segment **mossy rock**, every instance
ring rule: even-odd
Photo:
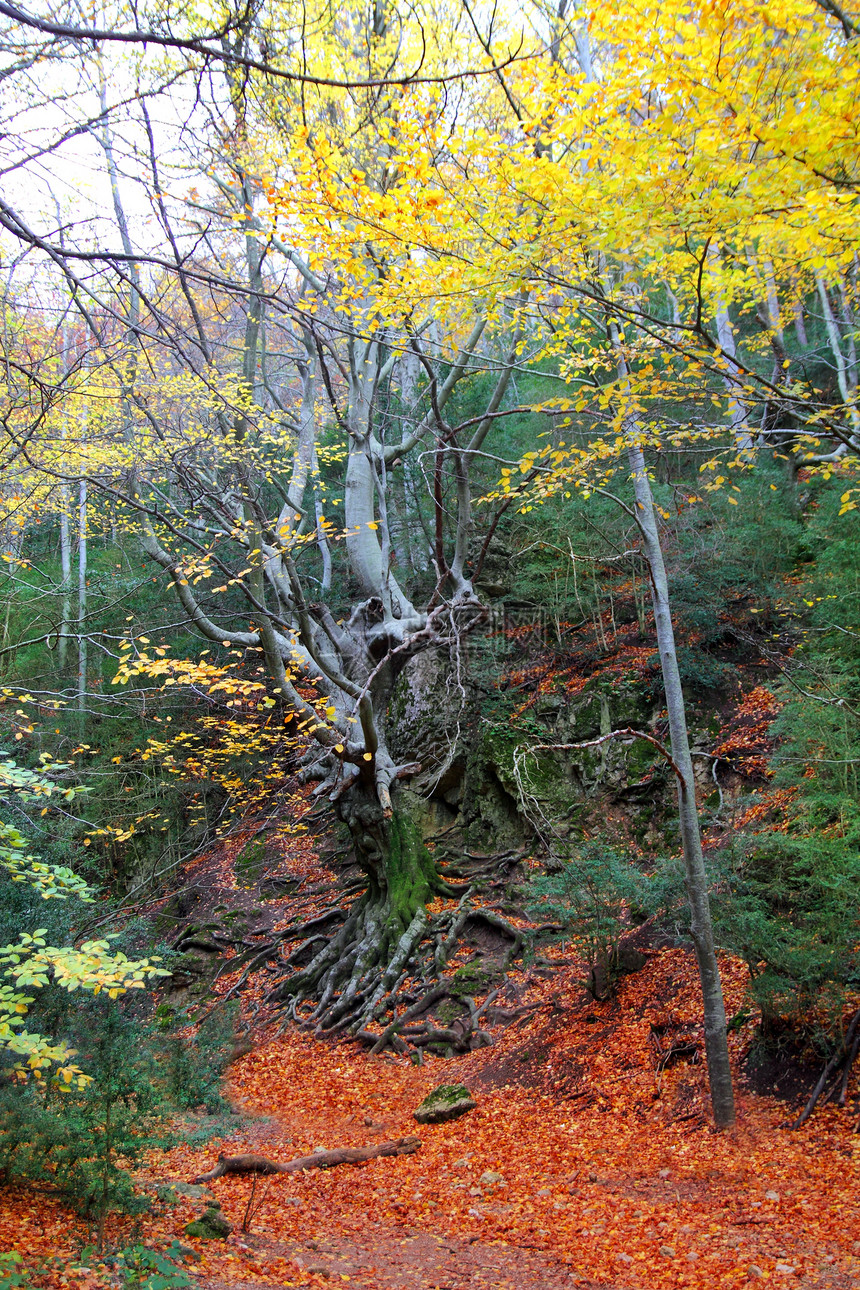
[[[187,1235],[201,1239],[226,1240],[233,1228],[220,1211],[220,1207],[211,1204],[198,1219],[188,1224],[184,1230]]]
[[[251,839],[237,855],[234,862],[234,871],[241,884],[246,887],[253,887],[261,878],[269,862],[268,846],[265,840],[259,839]]]
[[[435,1018],[444,1026],[449,1026],[456,1020],[464,1016],[465,1011],[464,1007],[454,1000],[449,1000],[442,1004],[435,1012]]]
[[[487,993],[490,989],[502,979],[502,973],[495,969],[486,967],[479,963],[469,963],[460,968],[453,974],[449,987],[449,993],[456,998],[468,996],[470,997]]]
[[[192,950],[186,950],[171,959],[170,968],[171,974],[174,978],[185,977],[197,978],[209,976],[218,967],[214,953],[210,954],[199,953]],[[176,984],[175,980],[172,984]]]
[[[442,1123],[458,1118],[475,1108],[477,1104],[466,1086],[461,1084],[445,1084],[437,1087],[427,1096],[414,1113],[414,1117],[418,1123],[425,1124]]]

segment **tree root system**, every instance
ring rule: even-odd
[[[801,1114],[790,1126],[795,1129],[801,1127],[812,1115],[819,1101],[835,1101],[837,1105],[844,1106],[847,1100],[848,1085],[852,1069],[860,1052],[860,1008],[849,1023],[841,1049],[826,1064]],[[860,1131],[860,1119],[854,1129]]]
[[[365,893],[348,906],[337,902],[303,922],[293,924],[265,943],[245,944],[225,965],[226,970],[242,970],[225,997],[241,992],[253,973],[266,966],[280,975],[264,997],[261,1006],[281,1010],[285,1022],[310,1028],[319,1036],[349,1033],[378,1053],[388,1046],[400,1051],[431,1049],[445,1053],[464,1053],[493,1042],[481,1023],[500,991],[495,990],[479,1005],[473,996],[497,984],[526,946],[527,935],[495,909],[474,903],[476,885],[469,880],[456,905],[433,915],[422,902],[406,926],[393,915],[391,903],[382,893]],[[469,932],[474,940],[491,942],[493,951],[474,965],[473,977],[460,981],[445,975],[445,967]],[[474,857],[482,872],[494,857]],[[442,1019],[430,1015],[441,1007]],[[504,852],[499,859],[508,860],[512,853]],[[463,878],[469,876],[463,862]]]

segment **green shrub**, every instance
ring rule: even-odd
[[[218,1114],[230,1108],[220,1091],[221,1081],[234,1046],[234,1033],[239,1004],[236,1000],[213,1010],[198,1027],[195,1036],[167,1035],[159,1045],[159,1057],[167,1094],[171,1102],[180,1109],[192,1109],[203,1106],[208,1114]]]
[[[716,931],[721,944],[743,958],[749,968],[752,995],[762,1012],[762,1036],[776,1039],[783,1031],[814,1027],[825,1035],[839,1026],[847,989],[860,980],[860,926],[860,857],[855,845],[814,832],[804,837],[775,832],[745,838],[723,852],[720,891],[713,903]]]
[[[0,1290],[19,1290],[31,1284],[28,1272],[24,1266],[22,1256],[15,1251],[0,1252]]]
[[[189,1275],[179,1264],[188,1252],[175,1240],[163,1251],[156,1251],[140,1245],[131,1246],[122,1251],[117,1260],[117,1269],[127,1290],[185,1290],[193,1284]]]
[[[589,971],[586,987],[595,999],[604,998],[613,992],[623,969],[620,941],[633,922],[645,919],[653,906],[652,880],[620,853],[608,847],[591,841],[568,860],[559,871],[536,879],[530,885],[533,914],[560,922],[565,933],[584,954]]]
[[[158,1092],[151,1050],[143,1041],[141,1019],[127,1014],[117,1002],[100,997],[86,1002],[74,1020],[77,1054],[89,1078],[83,1086],[69,1086],[65,1092],[52,1083],[7,1083],[0,1093],[0,1165],[9,1176],[52,1181],[79,1212],[97,1223],[102,1247],[107,1219],[110,1212],[139,1213],[149,1207],[146,1198],[136,1194],[128,1167],[138,1164],[147,1150],[161,1143],[156,1131],[165,1105]]]

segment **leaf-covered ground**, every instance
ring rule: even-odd
[[[417,1132],[411,1112],[435,1084],[463,1079],[478,1096],[478,1108],[460,1121],[418,1129],[423,1145],[415,1155],[268,1179],[227,1175],[211,1185],[235,1231],[226,1243],[185,1238],[183,1226],[200,1212],[200,1200],[161,1204],[141,1222],[140,1237],[152,1245],[178,1238],[202,1257],[188,1268],[203,1288],[343,1284],[366,1288],[605,1285],[630,1288],[743,1286],[755,1281],[843,1290],[860,1285],[860,1136],[852,1131],[860,1111],[856,1086],[845,1109],[825,1107],[799,1132],[785,1128],[794,1107],[741,1087],[739,1127],[719,1136],[707,1125],[703,1067],[694,1060],[701,1043],[693,965],[685,951],[666,949],[653,953],[645,969],[623,980],[617,1001],[589,1004],[571,966],[529,989],[538,1011],[499,1034],[497,1044],[453,1062],[429,1058],[420,1069],[394,1056],[373,1057],[347,1044],[322,1045],[298,1033],[271,1040],[231,1067],[232,1096],[247,1116],[229,1138],[197,1149],[185,1144],[151,1159],[146,1177],[187,1181],[213,1163],[219,1149],[231,1155],[248,1150],[283,1161],[321,1146],[364,1145]],[[5,1247],[67,1258],[47,1281],[105,1285],[111,1273],[91,1261],[88,1272],[75,1271],[74,1254],[86,1235],[50,1197],[0,1190],[0,1227]],[[729,1011],[742,1003],[743,973],[726,964]],[[748,1044],[748,1026],[731,1036],[738,1059]]]

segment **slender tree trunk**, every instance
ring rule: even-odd
[[[78,616],[77,620],[78,668],[77,703],[78,710],[82,715],[85,707],[87,684],[87,648],[88,642],[86,630],[87,600],[87,533],[88,487],[86,478],[81,478],[79,485],[78,527],[79,533],[78,556]]]
[[[848,359],[843,348],[843,339],[824,278],[817,274],[816,282],[829,343],[835,362],[838,387],[852,425],[852,441],[860,434],[860,410],[857,405],[857,377],[856,366],[852,366],[850,348]]]
[[[730,1128],[735,1122],[734,1096],[727,1041],[725,1006],[715,947],[706,873],[700,833],[684,698],[676,650],[667,577],[648,473],[646,468],[639,429],[633,417],[627,417],[625,424],[628,461],[632,475],[636,507],[635,518],[641,534],[650,576],[654,616],[669,723],[672,756],[678,776],[679,816],[687,892],[691,915],[691,936],[694,944],[702,990],[706,1054],[714,1119],[718,1128]],[[624,386],[629,375],[625,357],[618,347],[617,335],[611,327],[619,375]]]
[[[58,637],[58,662],[61,671],[65,669],[67,661],[71,612],[72,578],[71,571],[71,551],[72,547],[70,517],[71,497],[67,486],[62,487],[62,506],[60,518],[60,545],[62,589],[61,620]]]
[[[316,449],[314,446],[313,468],[315,472],[314,495],[314,504],[317,542],[322,562],[321,590],[324,595],[331,590],[332,572],[332,556],[324,521],[324,508],[319,490],[319,482],[317,477],[318,467]]]
[[[793,318],[797,340],[799,344],[803,349],[807,349],[809,344],[804,321],[803,305],[801,301],[795,301],[793,308]]]
[[[675,645],[667,578],[655,515],[650,484],[641,447],[632,442],[628,448],[628,459],[633,477],[637,518],[649,567],[657,638],[668,713],[672,755],[679,773],[679,815],[685,870],[685,880],[691,914],[691,933],[695,948],[702,989],[706,1053],[714,1116],[718,1128],[729,1128],[735,1121],[734,1097],[727,1042],[725,1007],[714,941],[708,891],[708,880],[704,862],[696,803],[693,764],[690,752],[684,700]]]
[[[747,453],[753,450],[753,440],[749,423],[749,411],[743,396],[741,374],[736,362],[736,346],[727,303],[721,294],[716,304],[716,322],[718,339],[726,367],[724,382],[728,398],[730,418],[730,427],[739,451]],[[718,271],[719,257],[713,249],[709,254],[709,259],[714,270]]]

